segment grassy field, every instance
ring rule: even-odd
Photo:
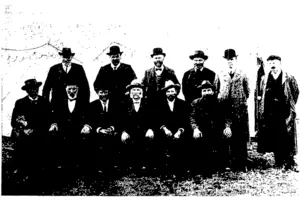
[[[49,174],[41,173],[24,181],[12,174],[11,161],[11,150],[2,149],[2,195],[97,195],[103,195],[107,196],[115,195],[120,196],[135,195],[173,195],[192,195],[227,196],[240,195],[283,196],[299,196],[299,173],[291,171],[284,171],[273,168],[274,160],[272,154],[261,155],[256,152],[256,142],[251,142],[248,147],[249,157],[253,162],[252,168],[247,172],[230,172],[216,173],[210,178],[204,178],[200,175],[188,175],[180,179],[168,178],[156,175],[147,175],[140,173],[129,171],[121,176],[108,180],[100,176],[85,176],[72,172],[60,171],[62,172],[52,172]],[[10,143],[4,138],[2,145],[9,148]]]

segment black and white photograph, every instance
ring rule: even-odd
[[[158,0],[146,1],[128,0],[104,1],[100,0],[70,1],[4,0],[1,4],[2,11],[1,30],[1,179],[0,194],[6,196],[189,196],[300,196],[300,183],[299,168],[300,160],[298,143],[300,119],[298,113],[300,109],[298,102],[300,75],[298,61],[300,45],[299,6],[298,1],[257,1],[217,0],[213,1],[195,0],[180,1]]]

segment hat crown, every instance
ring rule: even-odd
[[[153,50],[153,54],[150,56],[152,57],[156,55],[165,55],[163,56],[167,55],[164,53],[162,48],[156,47],[158,48],[154,48]]]
[[[165,83],[165,88],[171,86],[175,85],[175,83],[171,80],[167,80]]]
[[[122,53],[121,52],[119,46],[113,45],[115,46],[111,46],[110,49],[110,50],[108,54],[109,55],[113,55]]]
[[[194,51],[194,54],[190,56],[190,60],[191,59],[197,58],[195,57],[201,58],[205,60],[209,59],[208,58],[207,54],[206,56],[205,53],[201,50],[198,50]]]
[[[224,58],[228,59],[232,59],[233,57],[237,57],[236,53],[234,49],[226,49],[224,53]]]
[[[29,79],[24,82],[25,84],[25,86],[36,85],[37,83],[36,79]]]
[[[204,80],[199,87],[201,89],[212,88],[213,89],[214,88],[212,84],[207,80]]]
[[[73,56],[76,54],[72,52],[71,49],[72,48],[63,48],[61,53],[60,51],[59,54],[60,55],[64,57],[68,57]]]

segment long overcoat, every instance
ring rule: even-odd
[[[297,82],[295,78],[291,75],[286,72],[282,72],[282,85],[286,101],[284,102],[287,104],[288,110],[287,118],[285,120],[285,126],[287,130],[288,134],[287,141],[281,143],[288,145],[290,154],[295,155],[297,152],[297,141],[296,118],[296,111],[295,106],[297,102],[299,94],[299,90]],[[268,127],[269,124],[273,124],[275,122],[268,122],[264,121],[266,115],[264,109],[265,111],[265,97],[267,89],[267,83],[269,75],[266,75],[262,77],[260,86],[262,95],[261,103],[259,107],[259,116],[260,126],[264,128]],[[268,138],[264,134],[264,129],[259,129],[258,138],[259,141],[258,146],[258,152],[264,152],[268,149],[268,145],[270,142]]]

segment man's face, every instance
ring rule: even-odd
[[[75,100],[77,98],[78,90],[78,86],[74,85],[68,85],[66,88],[66,90],[68,97],[69,100]]]
[[[277,60],[271,60],[267,61],[268,69],[275,74],[281,69],[281,61],[280,61],[276,59]]]
[[[106,102],[108,100],[109,96],[109,91],[107,90],[99,90],[98,93],[99,99],[104,102]]]
[[[26,91],[29,96],[34,99],[38,96],[39,87],[29,87]]]
[[[62,62],[67,65],[69,65],[70,64],[73,57],[74,56],[63,56],[62,58]]]
[[[203,88],[201,92],[203,97],[210,96],[208,95],[213,95],[213,92],[211,88],[204,88],[204,90]]]
[[[166,92],[166,96],[169,101],[172,101],[176,98],[177,94],[177,90],[173,87],[174,88],[169,88]]]
[[[140,101],[143,96],[143,92],[142,88],[136,87],[135,87],[131,89],[130,92],[130,98],[134,101]]]
[[[153,56],[153,61],[155,66],[160,68],[163,64],[164,59],[164,55],[157,55]]]
[[[234,57],[230,59],[227,59],[228,67],[230,72],[234,72],[236,68],[236,63],[237,59],[238,58]]]
[[[121,58],[121,54],[117,54],[113,55],[110,55],[110,58],[113,65],[116,66],[120,63]]]
[[[196,57],[193,59],[194,65],[195,66],[200,69],[203,67],[205,60],[204,59],[199,57]]]

